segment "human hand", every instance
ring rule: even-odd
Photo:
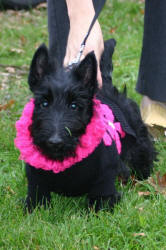
[[[83,8],[79,11],[74,11],[70,9],[68,10],[69,14],[70,24],[70,28],[67,45],[65,58],[64,59],[64,65],[67,66],[72,60],[76,58],[79,52],[81,44],[86,35],[92,20],[94,16],[94,7],[92,10],[89,5],[89,11],[87,11],[87,5],[86,8],[86,14],[83,9]],[[104,45],[102,33],[100,26],[98,21],[96,21],[91,31],[86,43],[81,59],[82,60],[89,52],[94,51],[97,61],[98,65],[97,74],[97,78],[100,88],[102,85],[102,78],[100,68],[100,58],[102,53],[104,49]],[[75,9],[79,9],[75,8],[73,9]]]

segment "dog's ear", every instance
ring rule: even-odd
[[[37,50],[34,55],[31,63],[29,77],[28,76],[28,81],[31,91],[33,92],[35,88],[39,85],[40,81],[44,76],[46,73],[48,69],[49,60],[48,51],[48,50],[45,44],[42,44]]]
[[[79,80],[88,87],[91,88],[96,88],[97,86],[97,63],[96,58],[94,52],[90,52],[85,58],[85,59],[81,61],[79,65],[75,68],[75,74],[78,79]]]

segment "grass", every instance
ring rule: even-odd
[[[156,191],[150,184],[145,181],[133,187],[131,183],[124,187],[120,184],[117,184],[119,190],[123,191],[124,194],[122,200],[114,209],[114,213],[104,210],[95,215],[92,211],[87,213],[86,206],[86,198],[67,198],[53,194],[53,208],[45,210],[35,210],[33,214],[24,215],[20,199],[26,196],[27,184],[24,171],[24,163],[18,160],[19,155],[18,151],[14,148],[13,140],[15,136],[15,122],[19,117],[23,107],[31,95],[28,89],[27,82],[28,67],[35,49],[40,43],[48,43],[46,9],[35,10],[35,9],[28,12],[21,11],[17,12],[9,11],[0,13],[0,101],[1,107],[8,103],[6,109],[0,111],[0,249],[70,249],[152,249],[166,249],[165,237],[166,233],[166,196],[161,193]],[[114,71],[113,76],[114,84],[121,90],[126,83],[128,90],[128,95],[134,99],[139,103],[141,97],[135,92],[139,63],[143,30],[143,13],[144,5],[143,1],[123,0],[108,1],[100,17],[100,21],[105,39],[112,37],[118,41],[114,55]],[[159,160],[155,165],[155,169],[153,177],[158,170],[163,174],[165,173],[166,157],[166,144],[162,139],[155,143],[159,153]],[[139,191],[148,191],[149,195],[138,196]],[[19,67],[11,67],[14,65]]]

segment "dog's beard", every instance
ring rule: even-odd
[[[36,145],[39,151],[47,158],[53,160],[62,161],[67,158],[70,157],[75,157],[76,155],[76,148],[77,146],[80,142],[81,135],[85,134],[86,129],[86,125],[82,122],[82,126],[78,129],[77,130],[71,129],[71,134],[69,134],[69,132],[65,130],[61,135],[62,140],[62,144],[58,146],[53,144],[54,145],[50,145],[47,143],[51,133],[50,132],[48,127],[43,129],[40,128],[40,123],[36,121],[37,122],[32,123],[31,127],[29,128],[33,141],[34,145]]]
[[[74,157],[76,155],[75,150],[76,152],[76,147],[78,143],[79,139],[77,138],[74,139],[76,140],[72,140],[72,143],[65,144],[61,147],[53,147],[55,146],[50,147],[44,142],[40,142],[39,145],[34,141],[34,144],[37,145],[38,149],[46,158],[53,160],[62,161],[66,158],[70,157]]]

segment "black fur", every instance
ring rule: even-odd
[[[102,141],[100,144],[90,156],[63,172],[56,174],[51,171],[45,171],[26,164],[26,172],[28,180],[28,193],[26,201],[26,205],[29,211],[38,204],[45,204],[50,201],[50,193],[54,192],[70,196],[88,194],[89,202],[89,206],[95,205],[97,210],[101,208],[103,200],[108,200],[110,207],[113,207],[115,203],[119,200],[120,196],[115,187],[115,180],[118,175],[122,175],[127,179],[129,176],[129,170],[126,164],[133,170],[140,179],[147,178],[150,174],[156,154],[147,130],[141,119],[139,109],[135,102],[127,98],[125,94],[119,93],[117,89],[112,86],[112,80],[110,74],[112,71],[112,63],[109,58],[112,57],[115,44],[115,40],[110,40],[105,43],[105,49],[101,61],[101,68],[103,80],[103,85],[102,89],[98,89],[96,77],[97,65],[94,53],[89,53],[82,62],[71,70],[59,68],[56,63],[51,60],[48,55],[48,51],[45,45],[40,46],[33,58],[31,65],[29,77],[29,85],[34,95],[35,101],[35,107],[33,117],[33,122],[30,128],[34,143],[47,158],[61,161],[67,156],[74,155],[76,146],[79,142],[79,138],[84,132],[93,114],[93,105],[92,100],[94,95],[104,103],[110,106],[114,112],[116,119],[120,121],[126,133],[126,137],[122,141],[122,154],[119,156],[114,142],[110,147],[106,147]]]

